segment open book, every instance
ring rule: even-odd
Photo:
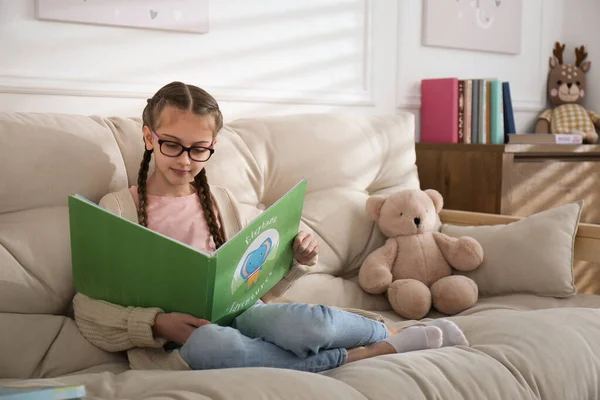
[[[79,195],[69,196],[69,207],[72,263],[74,285],[76,290],[92,298],[124,306],[147,307],[158,307],[167,312],[178,312],[190,314],[226,326],[238,315],[251,306],[287,274],[291,267],[293,259],[292,243],[298,232],[306,189],[306,180],[305,178],[212,254],[204,253],[188,245],[127,220],[108,211]]]

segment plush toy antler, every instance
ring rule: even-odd
[[[580,65],[586,58],[588,54],[585,50],[584,46],[583,45],[579,48],[575,48],[576,57],[576,61],[575,65],[578,67],[581,67],[581,65]]]
[[[563,64],[563,53],[566,45],[564,44],[561,45],[559,42],[555,42],[555,47],[553,51],[554,56],[557,58],[559,64]]]

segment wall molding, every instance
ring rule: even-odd
[[[278,90],[254,88],[220,87],[204,86],[218,101],[227,102],[305,104],[310,105],[375,106],[375,101],[372,89],[373,53],[373,31],[374,27],[372,17],[374,6],[372,0],[364,0],[363,65],[362,83],[361,87],[354,90]],[[21,75],[0,75],[0,93],[17,94],[70,96],[85,97],[147,99],[156,91],[157,83],[137,83],[93,80],[78,80],[67,78],[59,78]]]
[[[68,79],[62,79],[0,75],[0,93],[70,96],[86,97],[148,99],[156,90],[156,84],[140,84],[100,81],[83,81]],[[375,104],[372,94],[364,89],[353,92],[331,91],[295,91],[289,90],[281,91],[241,88],[203,87],[220,101],[229,102],[274,103],[290,103],[301,104],[370,106]]]

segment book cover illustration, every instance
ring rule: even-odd
[[[212,254],[205,253],[112,213],[79,195],[69,196],[69,206],[73,279],[76,290],[92,298],[106,301],[124,306],[147,307],[158,307],[167,312],[178,312],[190,314],[217,323],[226,324],[253,304],[287,274],[291,267],[293,259],[292,243],[298,232],[307,184],[305,178],[296,185]]]

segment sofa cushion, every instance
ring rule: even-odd
[[[90,343],[82,336],[73,320],[63,316],[31,314],[18,314],[0,313],[0,359],[0,378],[10,378],[15,379],[56,377],[103,365],[103,370],[123,370],[128,369],[127,357],[122,353],[109,353],[101,350]]]
[[[0,312],[25,313],[63,313],[74,294],[70,265],[68,212],[66,207],[43,207],[29,210],[0,214],[0,300]]]
[[[298,279],[285,294],[285,298],[296,302],[318,304],[347,308],[368,310],[377,312],[391,310],[391,306],[385,295],[373,295],[365,292],[359,285],[356,277],[348,279],[341,277],[336,277],[329,274],[308,274]]]
[[[490,226],[456,226],[448,224],[443,224],[440,231],[454,237],[471,236],[480,242],[484,252],[484,261],[480,267],[470,272],[455,272],[469,277],[476,281],[481,296],[490,296],[514,293],[528,293],[543,296],[568,297],[576,293],[573,275],[574,242],[583,203],[581,201],[568,204],[538,213],[510,224]]]
[[[0,184],[0,193],[5,194],[0,203],[0,213],[31,209],[66,205],[66,195],[77,192],[95,201],[99,200],[105,192],[120,188],[127,183],[122,155],[113,135],[110,130],[103,127],[89,117],[45,114],[14,114],[0,113],[0,161],[11,169],[11,174],[3,174]]]
[[[0,179],[0,290],[0,312],[43,313],[63,313],[68,307],[73,295],[71,275],[67,200],[68,194],[79,193],[97,202],[106,193],[127,185],[128,181],[121,150],[111,130],[89,117],[73,115],[24,113],[0,113],[0,160],[11,172]]]

